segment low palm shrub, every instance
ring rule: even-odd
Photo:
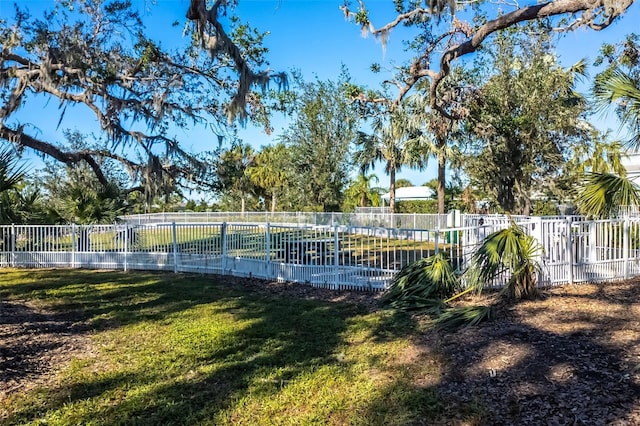
[[[439,329],[450,331],[474,325],[493,318],[496,304],[500,299],[531,299],[538,296],[537,277],[540,268],[537,259],[540,247],[534,237],[526,234],[522,228],[512,221],[509,227],[493,233],[486,238],[473,256],[471,265],[464,274],[465,289],[463,291],[460,278],[453,269],[447,257],[442,252],[415,262],[406,266],[395,276],[389,289],[382,299],[383,305],[400,310],[426,314],[434,317],[434,326]],[[470,292],[479,293],[501,275],[506,275],[509,279],[503,289],[489,306],[472,306],[452,307],[449,303]]]

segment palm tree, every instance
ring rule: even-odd
[[[246,208],[246,197],[253,191],[254,186],[246,171],[254,162],[255,158],[255,153],[252,147],[247,144],[239,143],[221,154],[217,172],[222,185],[229,193],[239,196],[241,201],[241,213],[244,213]]]
[[[286,162],[288,158],[286,146],[282,143],[272,146],[265,146],[259,153],[255,155],[253,163],[246,169],[246,173],[250,180],[266,194],[271,197],[271,212],[275,212],[276,209],[278,196],[283,192],[290,179],[286,169]]]
[[[16,218],[20,215],[17,209],[16,197],[19,198],[19,186],[25,177],[26,171],[25,167],[19,163],[19,159],[15,153],[11,148],[3,148],[0,152],[0,223],[4,224],[21,222]]]
[[[374,174],[366,174],[361,172],[351,183],[345,192],[345,199],[344,204],[353,208],[354,206],[363,207],[371,206],[376,207],[381,205],[381,194],[384,190],[379,187],[373,187],[371,183],[378,183],[379,181],[378,177]]]
[[[539,268],[537,258],[541,249],[535,238],[525,233],[522,228],[512,221],[509,227],[495,232],[487,236],[472,258],[472,264],[467,273],[469,288],[480,292],[485,285],[490,284],[496,278],[503,274],[507,274],[510,278],[500,294],[508,299],[531,299],[538,296],[538,291],[536,285]]]
[[[426,142],[423,134],[416,125],[415,121],[410,118],[407,110],[400,106],[391,111],[387,119],[381,116],[376,117],[372,124],[373,134],[369,135],[360,131],[358,141],[358,149],[355,154],[355,161],[361,168],[364,173],[374,166],[376,162],[380,161],[384,162],[385,172],[390,178],[390,211],[395,212],[396,173],[406,166],[422,168],[426,165],[422,154]]]
[[[579,212],[597,217],[606,217],[615,213],[619,206],[636,206],[640,204],[640,187],[625,176],[608,173],[592,173],[587,175],[577,195],[576,202]],[[593,92],[597,102],[602,109],[616,103],[619,107],[621,122],[630,128],[632,135],[627,143],[628,147],[636,151],[640,148],[640,83],[634,78],[621,70],[614,70],[609,73],[605,73],[596,79]]]

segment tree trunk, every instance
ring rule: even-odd
[[[438,153],[438,167],[437,188],[438,210],[438,214],[445,214],[445,199],[446,177],[445,175],[446,171],[446,159],[444,151],[444,146],[438,143],[439,148]]]
[[[390,176],[390,187],[389,191],[390,197],[390,206],[389,204],[390,213],[395,213],[395,188],[396,172],[395,168],[391,168],[389,176]]]
[[[271,199],[271,212],[273,213],[275,212],[277,203],[276,202],[277,198],[275,193],[273,193]]]

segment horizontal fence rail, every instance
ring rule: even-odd
[[[437,218],[438,226],[422,227],[410,223],[404,227],[390,227],[363,225],[361,221],[346,224],[297,223],[281,215],[277,222],[213,221],[170,222],[145,220],[132,220],[116,225],[0,225],[0,267],[54,267],[157,270],[180,272],[211,273],[299,282],[335,289],[381,290],[387,288],[393,276],[406,265],[439,252],[445,252],[459,273],[467,268],[475,251],[488,235],[507,226],[514,220],[540,243],[539,261],[542,267],[538,281],[543,285],[622,279],[640,275],[640,219],[634,218],[588,221],[578,217],[518,217],[463,215],[453,221],[445,216]],[[508,280],[507,276],[497,277],[491,286],[501,286]],[[442,220],[456,223],[455,227],[440,226]]]
[[[167,223],[207,223],[211,222],[218,223],[226,222],[267,223],[297,225],[320,225],[329,226],[333,225],[379,227],[411,228],[416,229],[439,229],[453,226],[450,215],[444,214],[397,214],[372,212],[368,213],[344,213],[336,212],[332,213],[316,212],[168,212],[145,214],[127,215],[120,218],[123,222],[130,224]]]

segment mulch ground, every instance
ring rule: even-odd
[[[450,334],[428,332],[415,341],[417,345],[439,353],[444,363],[442,377],[416,380],[416,386],[435,388],[442,402],[442,424],[483,424],[506,425],[518,424],[545,425],[640,425],[640,279],[622,282],[565,286],[547,290],[544,299],[499,306],[495,321]],[[92,356],[92,348],[89,329],[72,313],[61,314],[47,311],[29,301],[0,302],[0,404],[4,396],[53,381],[57,371],[67,366],[72,358]],[[357,292],[338,292],[289,283],[279,283],[229,277],[224,277],[231,285],[244,287],[256,292],[310,299],[352,303],[369,310],[377,309],[377,295]]]

